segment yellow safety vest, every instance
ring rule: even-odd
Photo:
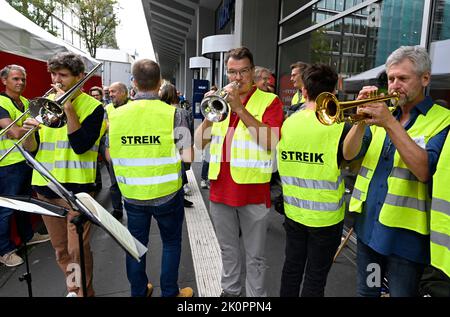
[[[97,163],[97,159],[100,139],[104,132],[105,125],[103,125],[96,141],[92,148],[82,154],[76,154],[70,145],[67,133],[67,125],[60,128],[51,128],[41,125],[39,132],[40,142],[36,158],[36,160],[43,164],[53,175],[59,182],[64,183],[89,184],[95,182]],[[100,105],[99,101],[85,93],[82,93],[71,102],[78,117],[81,124]],[[49,183],[35,170],[33,170],[32,185],[45,186]],[[54,94],[48,97],[54,100]]]
[[[272,163],[273,161],[271,152],[264,149],[255,142],[245,124],[240,120],[233,135],[231,146],[230,165],[230,172],[233,180],[238,184],[243,184],[266,183],[270,181],[272,170]],[[230,115],[226,120],[213,124],[211,134],[209,174],[209,179],[216,180],[220,172],[223,144],[229,127]],[[257,120],[261,121],[265,111],[271,104],[276,97],[275,94],[269,93],[256,89],[247,103],[246,108]]]
[[[8,112],[12,121],[13,121],[18,117],[23,114],[20,110],[16,108],[11,99],[5,96],[0,95],[0,106]],[[21,162],[25,160],[21,153],[16,149],[15,149],[0,162],[0,166],[7,166]],[[5,133],[3,136],[0,136],[0,156],[5,154],[9,148],[14,147],[14,143],[18,141],[17,139],[9,139]],[[19,96],[24,106],[24,112],[28,109],[29,101],[25,97]],[[30,117],[26,115],[16,122],[17,126],[21,127],[26,118]]]
[[[181,173],[181,159],[174,141],[174,117],[176,108],[158,100],[136,100],[114,110],[109,117],[109,130],[110,152],[117,181],[121,192],[124,197],[137,200],[148,200],[166,196],[179,190],[182,184]]]
[[[306,109],[294,114],[284,122],[281,133],[281,139],[277,147],[277,154],[278,168],[282,183],[285,213],[287,217],[301,224],[312,227],[324,227],[334,225],[344,219],[345,207],[344,197],[345,187],[337,161],[337,155],[344,124],[338,124],[327,126],[320,124],[312,110]]]
[[[300,103],[298,102],[304,103],[306,101],[305,97],[301,94],[300,90],[297,90],[297,91],[292,98],[291,103],[291,105],[294,105]],[[301,95],[301,100],[300,98]]]
[[[450,136],[448,136],[441,153],[433,179],[433,186],[432,201],[430,217],[430,236],[431,264],[435,267],[443,271],[446,275],[450,277],[450,187],[448,183],[450,178]]]
[[[394,156],[393,168],[388,178],[388,191],[379,216],[380,223],[390,227],[402,228],[414,231],[424,235],[429,234],[429,215],[431,199],[428,193],[428,184],[419,181],[402,160],[396,149]],[[362,212],[362,205],[366,200],[369,186],[380,157],[386,135],[384,128],[374,126],[371,127],[372,135],[372,141],[364,158],[354,187],[349,210],[353,212]],[[407,132],[409,136],[424,148],[430,139],[441,131],[450,124],[450,111],[438,105],[433,105],[425,116],[420,114],[414,124]]]

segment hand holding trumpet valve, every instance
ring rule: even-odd
[[[386,128],[392,125],[395,118],[385,102],[380,101],[376,102],[366,103],[357,107],[357,114],[367,117],[363,122],[368,125],[374,125]],[[374,86],[364,86],[358,95],[357,100],[369,99],[377,97],[384,97],[383,93],[377,95],[378,87]]]

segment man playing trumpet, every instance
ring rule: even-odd
[[[270,179],[272,171],[272,157],[271,150],[275,149],[278,139],[279,129],[283,121],[282,104],[276,95],[259,90],[255,87],[253,79],[254,70],[253,55],[246,47],[229,50],[226,57],[227,74],[230,84],[222,89],[229,94],[226,98],[231,112],[223,122],[213,123],[205,119],[195,132],[195,143],[198,148],[204,148],[210,141],[210,162],[209,167],[211,216],[220,246],[223,266],[221,284],[223,290],[221,297],[240,296],[242,287],[240,281],[241,266],[240,235],[241,230],[246,257],[246,296],[251,297],[268,296],[264,283],[266,266],[264,254],[268,221],[268,214],[270,210]]]
[[[436,164],[445,139],[450,121],[450,112],[444,108],[434,104],[431,98],[425,96],[424,90],[430,82],[431,70],[431,61],[425,49],[418,46],[402,46],[391,54],[386,61],[389,93],[398,92],[400,96],[397,110],[391,113],[384,103],[372,103],[359,108],[357,112],[370,117],[351,129],[344,142],[344,158],[348,160],[363,156],[362,166],[356,181],[350,204],[350,211],[358,213],[354,227],[358,237],[357,250],[358,296],[380,296],[380,285],[384,275],[388,278],[390,296],[417,296],[418,285],[424,266],[430,261],[429,242],[429,223],[430,201],[429,183],[436,168]],[[368,85],[360,91],[358,99],[365,99],[378,88]]]

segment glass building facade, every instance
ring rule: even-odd
[[[290,81],[290,65],[297,61],[303,61],[309,63],[325,63],[334,67],[339,75],[338,89],[342,92],[346,92],[345,79],[382,65],[391,52],[403,45],[422,45],[428,47],[431,42],[450,39],[450,0],[321,0],[317,1],[297,0],[281,0],[279,27],[278,58],[278,70],[279,94],[285,104],[289,104],[293,91]]]

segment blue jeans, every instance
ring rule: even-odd
[[[388,281],[389,293],[391,297],[414,297],[418,296],[419,283],[424,269],[424,265],[410,261],[404,258],[394,255],[386,256],[377,252],[359,240],[357,243],[357,290],[358,296],[369,297],[379,297],[381,293],[381,284],[374,281],[382,282],[385,276]]]
[[[203,180],[208,180],[209,165],[209,161],[204,160],[202,161],[201,178]]]
[[[31,195],[31,183],[32,169],[24,162],[14,164],[0,167],[0,196],[7,195]],[[11,217],[16,212],[12,209],[0,207],[0,254],[1,256],[17,248],[10,238],[11,232]],[[16,213],[17,216],[16,221],[21,238],[24,238],[26,242],[31,239],[33,235],[33,232],[29,214],[21,211]]]
[[[184,216],[183,193],[181,189],[174,198],[168,202],[159,206],[140,206],[131,204],[125,201],[125,209],[127,213],[128,221],[128,229],[133,236],[145,246],[148,245],[151,220],[152,216],[156,219],[159,229],[163,247],[162,254],[160,283],[161,287],[161,297],[168,297],[179,295],[178,281],[178,274],[181,252],[182,227]],[[146,255],[142,256],[140,263],[127,254],[126,259],[127,276],[131,286],[131,296],[135,297],[139,296],[141,297],[146,296],[148,278],[146,272]]]

